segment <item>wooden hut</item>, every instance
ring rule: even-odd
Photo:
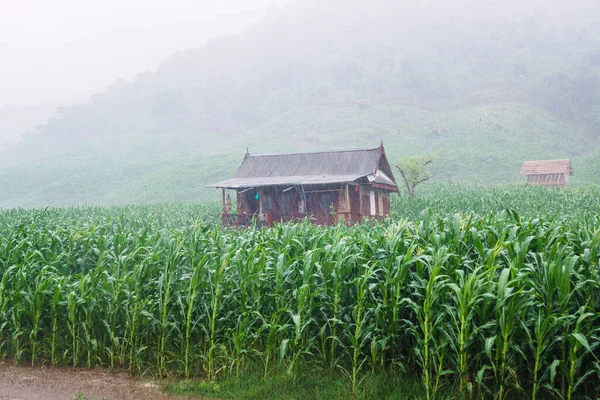
[[[390,195],[399,191],[382,143],[380,147],[374,148],[287,154],[253,155],[247,153],[233,178],[209,186],[222,189],[223,209],[223,225],[248,225],[254,219],[270,225],[274,222],[283,222],[310,217],[318,224],[327,225],[336,223],[340,218],[349,223],[361,221],[363,217],[382,218],[390,214]],[[235,191],[236,209],[233,213],[233,205],[227,190]]]
[[[569,176],[573,176],[573,171],[570,159],[558,159],[556,160],[548,160],[526,161],[523,164],[520,174],[520,179],[522,183],[527,183],[538,186],[566,187],[569,183]]]

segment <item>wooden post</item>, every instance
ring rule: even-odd
[[[259,213],[262,217],[263,211],[263,191],[262,189],[258,189],[259,199]]]
[[[227,225],[227,217],[225,213],[225,188],[222,188],[222,214],[221,212],[222,225],[225,226]]]
[[[346,195],[346,210],[350,215],[351,211],[350,199],[349,190],[349,185],[350,184],[346,183],[346,189],[345,187]]]
[[[359,214],[361,215],[361,219],[363,215],[363,205],[362,192],[362,188],[363,187],[359,186]]]

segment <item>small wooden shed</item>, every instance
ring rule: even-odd
[[[573,171],[570,159],[558,159],[556,160],[547,160],[525,161],[521,169],[520,176],[520,181],[523,183],[527,183],[538,186],[566,187],[569,183],[569,176],[573,176]]]
[[[327,225],[337,223],[340,218],[349,223],[361,221],[363,217],[382,218],[390,214],[390,195],[399,191],[382,143],[379,147],[347,150],[284,154],[251,155],[247,152],[242,163],[233,178],[208,186],[222,189],[223,209],[222,217],[224,225],[248,225],[255,219],[270,225],[274,222],[283,222],[310,217],[318,224]],[[235,191],[235,206],[226,191]]]

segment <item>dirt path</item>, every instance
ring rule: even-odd
[[[176,397],[169,396],[162,392],[161,387],[151,380],[131,377],[125,372],[111,373],[104,369],[95,369],[44,367],[14,366],[10,361],[0,361],[0,400],[71,400],[75,399],[98,400],[131,400],[135,399],[150,400],[163,400],[176,399]]]

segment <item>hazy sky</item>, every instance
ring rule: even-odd
[[[200,46],[206,40],[223,34],[240,32],[263,16],[271,6],[280,5],[286,0],[35,0],[0,0],[0,106],[12,104],[33,104],[70,98],[83,94],[89,94],[108,86],[120,78],[131,78],[140,72],[152,70],[162,61],[177,50]]]

